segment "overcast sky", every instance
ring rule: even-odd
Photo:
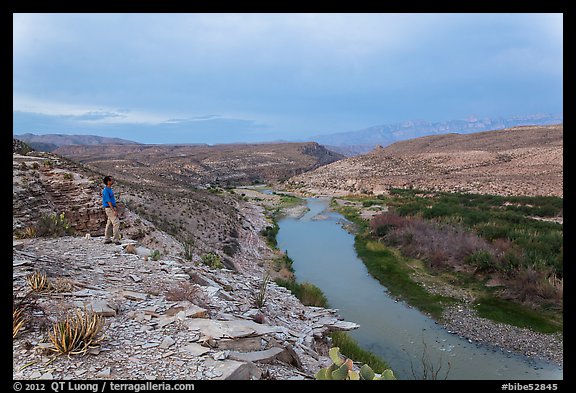
[[[305,139],[312,135],[357,130],[376,125],[411,120],[439,121],[466,118],[470,116],[491,117],[563,112],[563,14],[430,14],[13,14],[13,133],[37,133],[90,134],[123,138],[145,143],[214,143]]]

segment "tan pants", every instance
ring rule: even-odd
[[[113,241],[119,241],[119,231],[120,221],[118,217],[112,208],[105,208],[105,212],[107,217],[107,221],[105,231],[105,240],[109,240],[111,235],[109,230],[112,229],[113,233]]]

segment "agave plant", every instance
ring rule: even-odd
[[[34,291],[40,292],[43,291],[48,290],[50,286],[45,272],[36,271],[26,277],[26,281],[29,287]]]
[[[13,308],[13,339],[15,338],[22,329],[27,321],[27,319],[25,315],[25,308],[23,307],[15,307],[17,308]]]
[[[95,313],[84,310],[76,309],[75,313],[68,315],[63,321],[58,321],[53,325],[52,330],[48,335],[53,345],[52,351],[64,354],[84,354],[91,348],[96,347],[103,340],[102,329],[104,325],[103,318]]]
[[[319,370],[315,375],[315,379],[320,380],[394,380],[396,379],[391,369],[387,369],[379,375],[374,372],[371,367],[366,364],[361,367],[359,371],[353,370],[353,363],[351,359],[344,359],[341,357],[339,347],[334,347],[329,350],[329,356],[333,363],[329,367]]]

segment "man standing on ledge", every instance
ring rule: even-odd
[[[110,176],[104,176],[103,181],[106,186],[102,192],[102,203],[107,217],[107,221],[105,231],[105,239],[104,243],[108,244],[112,242],[110,239],[110,226],[113,230],[113,240],[116,245],[120,245],[119,236],[119,227],[120,223],[116,206],[116,202],[113,191],[111,187],[114,182],[113,178]]]

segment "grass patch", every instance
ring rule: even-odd
[[[562,321],[542,311],[536,311],[516,303],[510,301],[489,296],[485,296],[478,299],[475,304],[475,308],[480,316],[495,321],[519,327],[526,328],[543,333],[548,333],[563,332],[563,326]]]
[[[379,281],[382,285],[386,286],[391,294],[399,297],[420,310],[428,313],[437,319],[440,319],[444,308],[445,304],[457,301],[452,298],[443,296],[430,294],[410,277],[411,268],[407,266],[405,259],[382,244],[377,241],[371,240],[362,235],[357,235],[355,239],[355,247],[359,258],[363,261],[371,275]]]
[[[283,209],[297,206],[302,205],[306,203],[304,199],[291,195],[280,193],[273,192],[273,194],[279,196],[280,198],[279,204],[278,208]]]
[[[333,341],[333,346],[340,348],[340,352],[345,356],[359,363],[366,364],[372,368],[374,372],[381,373],[385,370],[390,368],[388,364],[382,359],[373,353],[361,348],[357,342],[345,332],[337,331],[329,334]]]
[[[320,288],[308,282],[299,283],[294,280],[287,280],[278,278],[274,281],[279,285],[288,289],[299,299],[301,303],[308,306],[327,307],[329,306],[326,296],[323,293]]]
[[[360,217],[360,214],[358,208],[350,206],[340,206],[335,209],[341,214],[348,220],[355,224],[357,228],[359,233],[362,233],[368,230],[369,226],[368,222]],[[331,205],[334,207],[337,205]]]

